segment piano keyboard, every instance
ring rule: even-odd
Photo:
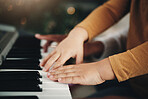
[[[39,60],[43,58],[43,57],[47,54],[43,53],[42,48],[40,51],[40,40],[38,40],[33,37],[23,36],[24,37],[19,37],[16,41],[14,45],[11,49],[7,55],[5,60],[0,67],[0,99],[60,99],[71,99],[71,96],[68,85],[66,84],[61,84],[57,82],[54,82],[48,79],[47,77],[47,73],[42,71],[42,69],[38,66],[39,62]],[[48,53],[51,51],[50,49]]]

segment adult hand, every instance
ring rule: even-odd
[[[43,66],[44,68],[43,70],[47,72],[52,65],[54,65],[54,69],[55,68],[59,66],[62,66],[67,60],[71,58],[71,57],[76,58],[76,64],[82,63],[83,61],[83,47],[84,41],[88,39],[88,34],[86,30],[82,28],[78,27],[77,27],[73,29],[65,39],[61,42],[59,44],[54,50],[54,51],[50,53],[47,57],[46,56],[40,64],[40,66]]]
[[[48,47],[48,45],[49,47],[52,42],[56,42],[59,43],[60,42],[68,36],[66,35],[58,35],[60,34],[56,35],[48,34],[50,35],[43,35],[37,34],[34,36],[38,39],[43,40],[47,40],[45,44],[43,46],[44,52],[47,52]]]
[[[106,80],[111,80],[115,78],[114,74],[112,69],[108,58],[105,59],[98,62],[90,63],[89,63],[74,65],[72,65],[60,67],[51,71],[47,74],[48,78],[52,80],[58,80],[58,82],[63,83],[79,84],[84,85],[95,85],[103,83]]]

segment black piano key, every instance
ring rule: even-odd
[[[13,77],[15,78],[12,77],[11,79],[9,78],[10,79],[6,78],[1,78],[0,81],[1,81],[0,84],[4,83],[5,82],[14,82],[14,84],[20,84],[17,82],[21,82],[19,83],[23,82],[26,83],[24,82],[29,83],[35,84],[35,83],[39,84],[43,84],[42,83],[39,78],[17,78]]]
[[[29,51],[23,51],[25,50],[21,51],[19,51],[13,50],[8,53],[10,54],[31,54],[35,55],[33,54],[40,55],[40,51],[31,51],[33,50]]]
[[[41,49],[40,44],[40,40],[37,40],[35,37],[31,36],[32,37],[28,36],[23,37],[25,36],[21,37],[19,37],[9,53],[8,52],[7,58],[35,58],[39,59],[41,58],[40,51],[40,47]]]
[[[37,66],[39,65],[34,65],[28,64],[30,65],[26,64],[19,65],[11,64],[7,64],[9,65],[4,65],[0,66],[0,69],[21,69],[34,70],[42,70],[41,67]]]
[[[40,73],[37,71],[0,71],[0,75],[5,75],[10,74],[8,75],[17,74],[15,75],[21,74],[25,74],[23,75],[30,74],[36,74],[40,76]]]
[[[20,36],[16,41],[15,46],[23,47],[26,46],[35,47],[39,47],[40,45],[40,40],[37,39],[33,36]]]
[[[0,96],[0,99],[40,99],[36,96]]]
[[[25,53],[23,54],[27,53],[30,54],[31,53],[36,54],[40,54],[40,49],[34,48],[21,48],[13,47],[10,51],[9,53],[14,53],[14,54],[18,53],[16,54],[21,53]]]
[[[14,48],[26,48],[37,49],[41,49],[41,46],[40,45],[32,44],[33,43],[26,44],[28,43],[24,44],[19,43],[21,44],[20,45],[15,43],[13,47]]]
[[[8,64],[37,64],[38,65],[40,63],[38,59],[18,59],[16,60],[6,60],[2,63],[5,64],[7,65]]]
[[[21,86],[23,85],[17,84],[15,85],[0,85],[0,91],[21,91],[28,92],[26,91],[35,92],[33,91],[37,92],[41,92],[42,91],[42,87],[41,89],[39,85],[34,85],[30,84],[32,85],[26,85],[28,84]]]
[[[28,80],[34,82],[41,83],[40,79],[36,77],[31,76],[33,77],[32,78],[30,77],[31,78],[26,77],[18,78],[19,77],[14,77],[10,78],[9,76],[9,78],[5,76],[6,77],[2,77],[0,80],[1,81],[9,81],[14,82],[10,80],[18,81],[17,80],[21,82],[23,82],[24,80],[24,82]]]
[[[26,48],[12,48],[9,53],[17,54],[22,53],[27,54],[25,53],[32,54],[30,53],[36,54],[40,54],[40,49],[38,49],[32,48],[34,49]]]
[[[0,69],[21,69],[34,70],[42,70],[41,67],[37,66],[36,67],[31,65],[27,66],[29,65],[24,66],[26,65],[21,65],[23,66],[19,65],[14,65],[8,66],[10,65],[6,66],[0,66]]]
[[[7,63],[5,62],[1,65],[6,66],[10,65],[9,66],[19,65],[23,66],[30,65],[28,66],[33,65],[32,67],[35,66],[35,67],[38,66],[39,63],[37,62],[38,63],[29,62],[31,63],[27,62],[29,63],[25,62],[27,63],[23,62],[25,63],[21,62],[23,63],[19,62],[21,63],[17,62],[19,63],[15,62],[11,62]]]
[[[35,59],[26,59],[12,60],[8,60],[4,61],[2,65],[1,64],[0,69],[28,69],[41,70],[41,68],[37,65],[39,64],[39,60],[34,58]]]
[[[5,57],[8,58],[34,58],[41,59],[41,55],[33,54],[9,54]]]
[[[42,47],[39,45],[37,45],[33,43],[26,43],[20,44],[22,43],[19,44],[15,43],[13,47],[16,48],[31,48],[35,49],[33,48],[40,49]]]
[[[4,80],[0,80],[0,84],[3,85],[22,85],[23,86],[27,84],[28,85],[35,85],[42,84],[42,80],[41,82],[38,78],[37,80],[33,79],[6,79]]]
[[[16,63],[18,62],[7,62],[9,63],[5,62],[1,65],[4,66],[9,66],[7,67],[11,66],[9,67],[14,66],[16,65],[17,67],[18,65],[21,66],[25,66],[30,67],[28,66],[33,67],[37,67],[39,63],[37,61],[36,63],[30,62],[31,63],[27,62],[22,63],[24,62],[21,63],[21,62]]]
[[[28,79],[26,78],[30,79],[28,78],[32,79],[41,78],[42,77],[38,71],[1,71],[0,74],[0,79],[1,77],[0,81],[3,77],[3,79],[13,79],[11,78],[16,79]]]
[[[19,67],[17,66],[23,67],[27,67],[25,68],[29,67],[27,68],[32,67],[34,68],[38,67],[38,64],[32,63],[28,64],[30,63],[19,63],[17,64],[13,63],[11,64],[3,64],[2,66],[6,67],[4,66],[9,67],[16,67],[14,66]]]
[[[12,52],[10,51],[15,52],[19,52],[17,51],[22,52],[24,51],[29,52],[38,52],[39,54],[40,50],[39,48],[25,48],[27,47],[23,48],[13,46],[11,50],[9,51]]]

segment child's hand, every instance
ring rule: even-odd
[[[70,33],[67,38],[66,38],[61,42],[59,44],[54,50],[54,51],[50,53],[47,57],[46,56],[40,64],[40,66],[43,66],[44,68],[43,70],[47,72],[54,63],[54,68],[61,66],[69,59],[72,58],[70,57],[76,58],[76,64],[82,63],[83,61],[83,45],[85,40],[87,40],[88,36],[87,32],[82,28],[78,27],[74,29],[70,32]]]
[[[54,70],[53,70],[46,75],[52,80],[57,80],[61,83],[69,83],[73,84],[90,85],[95,85],[103,83],[106,80],[111,80],[115,78],[114,74],[111,67],[110,63],[108,59],[105,59],[99,62],[89,63],[76,65],[72,65],[60,67]]]

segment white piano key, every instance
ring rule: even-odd
[[[72,99],[68,96],[39,96],[40,99]]]
[[[52,83],[46,82],[48,83],[43,82],[42,87],[46,89],[46,88],[59,89],[68,89],[69,87],[65,84],[60,84],[56,82]]]
[[[12,92],[0,92],[0,96],[11,95],[9,96],[22,95],[35,95],[42,96],[46,95],[51,96],[68,96],[69,94],[69,90],[67,89],[62,89],[58,88],[60,89],[56,89],[52,88],[54,89],[50,88],[45,88],[41,91],[43,92],[14,92],[16,91]]]

